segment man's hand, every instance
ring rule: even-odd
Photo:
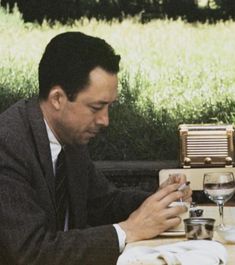
[[[167,180],[163,182],[160,186],[160,188],[163,188],[171,184],[177,183],[181,184],[185,183],[187,179],[186,180],[186,175],[182,173],[177,173],[173,174],[169,174],[169,176]]]
[[[120,227],[125,231],[126,235],[126,243],[152,238],[169,229],[173,227],[178,225],[181,221],[179,215],[187,211],[187,208],[184,206],[168,207],[171,203],[178,200],[184,196],[184,192],[176,190],[180,187],[180,183],[174,183],[163,187],[145,200],[138,209],[131,214],[126,221],[119,223]]]
[[[187,181],[185,174],[181,173],[178,173],[174,174],[170,174],[168,179],[161,184],[159,188],[160,189],[161,189],[167,186],[172,184],[177,183],[181,184],[186,183],[186,179]],[[183,194],[182,200],[186,202],[191,203],[192,199],[191,197],[192,195],[192,191],[190,187],[191,186],[188,186],[182,190]]]

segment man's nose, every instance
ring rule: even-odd
[[[96,124],[99,125],[104,126],[102,127],[107,127],[109,124],[109,113],[108,108],[104,108],[98,115],[96,119]]]

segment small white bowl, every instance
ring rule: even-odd
[[[228,243],[235,243],[235,226],[226,226],[224,230],[222,230],[218,228],[216,228],[216,231],[221,238]]]

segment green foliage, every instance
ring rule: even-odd
[[[127,19],[121,22],[115,21],[107,23],[93,19],[89,20],[85,18],[75,21],[70,25],[63,25],[56,23],[52,26],[45,21],[41,25],[30,23],[24,23],[20,14],[17,9],[11,15],[0,7],[0,112],[20,98],[27,97],[37,94],[37,69],[39,60],[46,45],[51,38],[61,32],[73,30],[77,30],[103,38],[109,42],[122,57],[121,64],[119,101],[110,109],[110,126],[90,144],[92,157],[96,160],[102,159],[111,160],[133,160],[144,159],[148,160],[163,159],[176,159],[178,154],[178,125],[182,123],[235,123],[235,55],[234,51],[235,43],[234,33],[235,29],[235,23],[231,21],[225,23],[221,22],[214,25],[206,24],[197,24],[191,25],[181,20],[174,21],[168,20],[156,20],[142,25],[133,19]]]
[[[130,16],[139,16],[139,18],[143,23],[154,18],[162,18],[166,17],[170,19],[177,19],[180,17],[190,22],[201,21],[209,21],[213,22],[223,19],[235,18],[235,7],[234,0],[153,0],[74,0],[0,0],[1,3],[4,7],[8,5],[11,9],[15,2],[18,5],[20,10],[23,14],[24,20],[28,22],[38,21],[40,24],[45,18],[53,23],[55,21],[59,21],[63,23],[68,23],[75,19],[79,19],[82,17],[111,20],[116,19],[122,20]]]

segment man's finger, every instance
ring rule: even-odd
[[[168,195],[174,192],[178,189],[180,185],[176,183],[177,184],[172,184],[165,187],[159,190],[152,195],[152,198],[155,200],[161,201],[159,200],[161,200]],[[184,193],[180,193],[182,197],[183,194]]]

